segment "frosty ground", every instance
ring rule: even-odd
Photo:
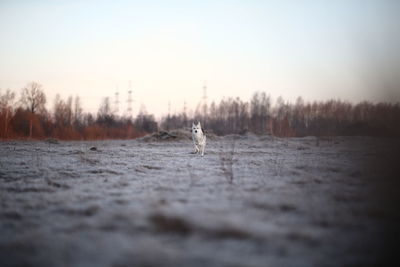
[[[265,136],[246,135],[209,138],[204,157],[192,154],[193,144],[187,137],[173,141],[159,141],[150,139],[88,142],[0,142],[0,266],[363,266],[381,263],[389,248],[387,244],[393,229],[397,228],[396,213],[386,202],[385,194],[391,187],[382,168],[375,166],[385,152],[393,149],[393,140],[362,137],[317,138],[313,137],[284,139]]]

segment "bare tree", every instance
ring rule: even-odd
[[[2,96],[0,93],[0,113],[5,113],[4,126],[4,138],[7,138],[8,126],[10,119],[10,114],[12,111],[14,101],[15,97],[15,93],[8,89]]]
[[[144,105],[142,105],[140,109],[140,111],[136,118],[135,117],[134,125],[136,129],[142,132],[149,133],[157,131],[158,127],[158,125],[154,117],[154,115],[150,114],[148,114]]]
[[[70,124],[71,119],[70,119],[72,111],[71,110],[71,98],[72,100],[71,96],[66,103],[63,99],[62,100],[59,94],[57,94],[54,103],[54,121],[56,125],[56,126],[61,128],[67,126],[71,125]]]
[[[72,125],[73,117],[73,107],[72,109],[73,100],[72,96],[69,96],[66,102],[66,109],[67,121],[67,125],[70,126]]]
[[[250,116],[251,130],[255,133],[261,133],[261,129],[260,125],[261,119],[261,104],[260,97],[258,92],[257,92],[253,94],[250,104]]]
[[[73,122],[76,127],[80,125],[82,120],[82,116],[83,110],[81,104],[80,97],[76,95],[74,103],[73,118]]]
[[[116,119],[114,114],[111,108],[111,104],[110,99],[109,97],[105,97],[101,103],[98,111],[97,118],[97,122],[102,125],[108,126],[114,126]]]
[[[29,131],[29,138],[33,137],[32,136],[33,120],[34,115],[39,112],[45,112],[46,97],[42,89],[42,85],[38,83],[34,82],[30,82],[22,89],[21,98],[21,103],[29,110],[31,114],[30,118]]]
[[[112,115],[111,108],[110,98],[109,97],[105,97],[102,102],[99,108],[98,112],[98,116],[103,116]]]

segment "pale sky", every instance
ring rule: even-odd
[[[292,101],[300,95],[307,100],[341,99],[356,102],[364,100],[375,101],[400,101],[400,14],[400,1],[370,0],[345,0],[327,1],[323,0],[229,1],[108,1],[40,0],[34,1],[0,0],[0,89],[20,90],[28,81],[36,81],[42,84],[47,95],[50,108],[57,92],[63,97],[79,95],[86,111],[96,112],[102,98],[108,96],[113,99],[117,89],[120,96],[120,110],[125,110],[129,80],[132,84],[134,116],[144,103],[148,112],[159,116],[167,113],[169,101],[172,112],[181,110],[185,101],[192,110],[201,98],[203,83],[207,84],[209,101],[238,96],[248,101],[254,91],[265,91],[275,99],[280,96]]]

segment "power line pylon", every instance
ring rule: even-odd
[[[203,95],[202,99],[205,105],[206,101],[207,103],[207,97],[208,99],[207,94],[207,87],[206,82],[204,82],[203,89]]]
[[[132,96],[132,88],[131,81],[129,81],[128,93],[127,108],[127,113],[130,115],[132,115],[132,101],[133,103]]]
[[[118,86],[116,86],[115,99],[114,106],[115,104],[115,113],[117,113],[118,115],[119,111],[119,97]]]

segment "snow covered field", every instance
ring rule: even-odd
[[[362,266],[381,263],[390,248],[387,243],[398,222],[397,212],[392,209],[393,205],[385,205],[392,186],[386,179],[384,169],[376,163],[389,151],[398,145],[398,141],[363,137],[345,137],[318,139],[314,137],[281,139],[248,135],[209,138],[204,157],[192,154],[193,146],[191,140],[161,141],[134,140],[83,142],[61,142],[57,144],[42,142],[0,142],[0,266]]]

